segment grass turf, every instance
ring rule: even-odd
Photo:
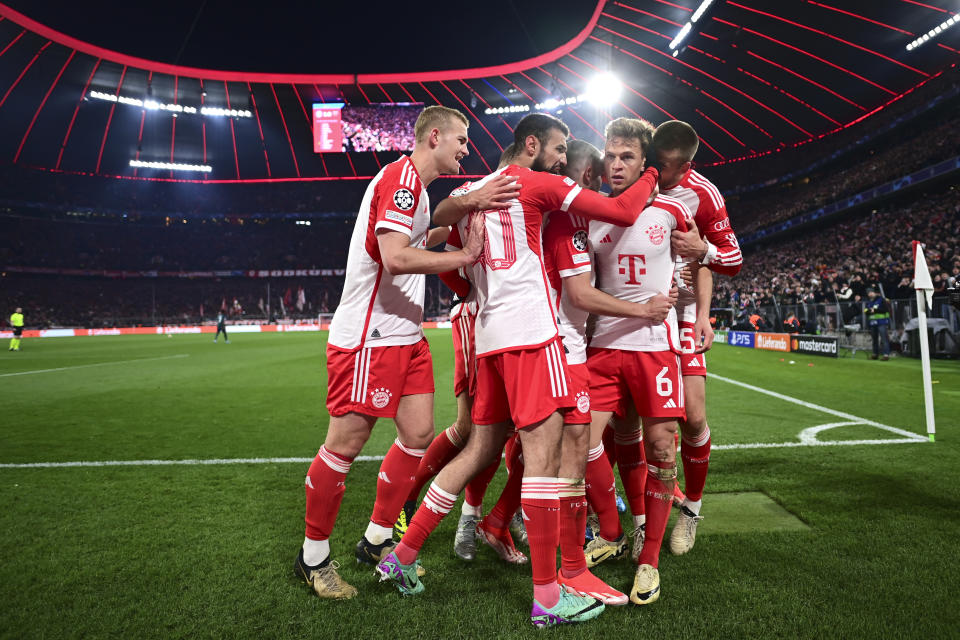
[[[469,566],[452,556],[455,516],[444,521],[424,549],[427,592],[405,600],[352,560],[352,547],[363,531],[374,498],[377,462],[356,462],[331,544],[345,579],[361,590],[352,602],[322,602],[294,579],[290,566],[303,535],[303,478],[307,462],[199,466],[0,468],[0,599],[0,635],[13,638],[72,637],[456,637],[528,637],[529,569],[503,566],[484,548]],[[954,575],[960,559],[955,540],[960,511],[960,453],[954,432],[960,401],[960,366],[939,360],[933,364],[939,433],[937,443],[780,448],[721,449],[734,444],[796,442],[801,429],[844,419],[714,379],[708,380],[708,411],[715,445],[697,548],[684,557],[661,557],[662,600],[652,606],[611,609],[590,625],[552,631],[567,638],[627,634],[654,637],[951,637],[959,627]],[[24,351],[0,359],[0,463],[159,459],[312,457],[325,430],[323,337],[316,334],[236,334],[228,346],[197,335],[24,340]],[[709,356],[712,373],[884,424],[923,434],[923,409],[918,360],[869,361],[859,356],[834,360],[718,346]],[[437,376],[436,424],[440,430],[454,419],[449,331],[429,332]],[[901,438],[873,426],[849,426],[820,433],[820,440]],[[633,580],[629,561],[600,565],[597,574],[625,591]],[[387,420],[376,428],[364,454],[383,454],[396,434]],[[769,499],[802,524],[772,527]],[[737,507],[737,493],[760,492],[760,499]],[[501,470],[487,495],[490,506],[505,479]],[[715,495],[716,521],[711,523],[711,493]]]

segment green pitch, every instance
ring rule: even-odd
[[[424,549],[426,593],[405,600],[353,561],[352,548],[363,531],[373,502],[378,462],[355,462],[332,546],[345,578],[361,591],[352,602],[322,602],[292,576],[292,562],[303,537],[303,479],[308,463],[279,459],[312,458],[324,438],[324,334],[232,334],[230,346],[196,335],[25,340],[22,353],[4,352],[0,364],[0,637],[423,638],[531,636],[529,569],[503,566],[484,548],[469,566],[452,555],[455,516],[444,522]],[[960,515],[959,366],[954,361],[932,363],[939,433],[935,445],[926,441],[919,361],[870,362],[862,355],[834,360],[718,346],[709,356],[708,409],[715,448],[696,548],[684,557],[661,556],[662,598],[654,606],[610,609],[588,626],[546,632],[580,638],[954,637],[960,627],[956,593]],[[436,429],[447,427],[455,416],[449,331],[429,331],[437,377]],[[596,573],[621,590],[629,590],[633,572],[628,561],[602,565]],[[381,456],[396,436],[390,421],[382,421],[363,454]],[[78,462],[135,462],[124,466],[22,466],[23,464]],[[505,478],[501,470],[487,495],[491,506]],[[224,464],[146,464],[138,461],[212,461]]]

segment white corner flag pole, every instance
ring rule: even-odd
[[[916,291],[918,314],[924,396],[927,430],[931,443],[935,438],[935,423],[931,376],[930,354],[927,327],[927,314],[926,310],[928,305],[932,308],[932,297],[934,288],[925,259],[922,244],[917,241],[913,241],[914,265],[914,287]]]

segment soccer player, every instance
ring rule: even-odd
[[[390,578],[403,594],[419,593],[425,588],[416,573],[418,552],[428,536],[450,510],[467,481],[495,460],[514,426],[518,429],[525,464],[520,500],[528,534],[534,591],[531,621],[538,627],[589,620],[602,613],[603,603],[559,590],[556,567],[559,521],[558,473],[560,460],[562,418],[558,410],[574,404],[569,392],[569,380],[542,260],[541,229],[543,214],[557,210],[620,224],[632,224],[655,187],[658,172],[653,168],[618,198],[606,198],[583,188],[568,178],[552,174],[565,167],[568,129],[562,121],[546,114],[525,115],[513,133],[517,152],[512,164],[470,186],[479,189],[502,174],[519,178],[520,194],[506,207],[481,210],[470,217],[485,224],[486,238],[480,268],[475,269],[478,310],[475,332],[477,365],[476,394],[472,413],[474,428],[466,447],[437,475],[402,540],[377,568],[385,580]],[[457,224],[462,233],[467,223],[462,218],[473,211],[462,198],[448,198],[438,206],[433,218],[437,224]]]
[[[630,404],[643,422],[642,440],[647,466],[643,469],[640,432],[619,442],[633,447],[618,447],[618,462],[630,502],[636,501],[635,483],[646,472],[644,499],[646,531],[629,600],[638,605],[656,602],[660,593],[658,557],[670,510],[676,471],[676,446],[677,420],[684,417],[683,393],[679,359],[679,334],[675,311],[672,307],[663,321],[603,316],[598,317],[588,352],[594,424],[605,425],[613,413],[623,415]],[[635,302],[646,302],[658,294],[666,296],[672,289],[675,261],[669,238],[674,229],[686,231],[693,215],[681,201],[660,194],[630,228],[606,224],[591,224],[590,240],[595,250],[598,288],[614,297]],[[637,119],[619,118],[607,124],[604,160],[606,177],[614,195],[630,187],[641,175],[652,134],[652,125]],[[633,448],[633,454],[621,455]],[[606,502],[614,501],[611,493]]]
[[[560,537],[561,567],[558,577],[559,584],[570,592],[591,596],[609,605],[624,605],[629,598],[589,572],[584,552],[584,540],[586,517],[586,486],[584,480],[590,434],[590,381],[586,361],[586,328],[589,314],[645,318],[654,322],[663,321],[674,304],[676,298],[658,294],[645,303],[630,302],[617,299],[593,287],[587,220],[567,212],[557,211],[550,214],[543,231],[544,259],[552,294],[558,310],[558,325],[569,370],[575,406],[564,410],[562,453],[560,465]],[[604,166],[602,153],[586,141],[574,140],[568,146],[565,174],[583,188],[598,192],[602,182]],[[613,485],[612,473],[609,485]]]
[[[10,317],[9,322],[13,329],[13,336],[9,343],[9,351],[19,351],[24,322],[23,319],[22,308],[17,307],[14,312]]]
[[[690,551],[694,545],[709,462],[711,443],[705,408],[706,351],[710,349],[714,337],[709,317],[713,285],[712,271],[734,277],[742,267],[742,255],[727,213],[724,200],[718,189],[706,178],[692,169],[692,162],[700,143],[694,128],[687,123],[673,120],[660,124],[653,137],[653,145],[661,170],[659,185],[662,194],[681,201],[694,213],[695,224],[686,232],[674,231],[670,238],[675,254],[692,257],[684,261],[695,263],[696,290],[686,287],[679,278],[680,290],[677,311],[683,352],[680,356],[686,418],[679,425],[682,439],[681,456],[684,473],[685,494],[676,523],[671,533],[669,546],[672,553],[679,555]]]
[[[432,359],[421,328],[425,273],[443,273],[475,262],[482,248],[482,226],[474,224],[461,251],[437,253],[424,250],[430,218],[426,187],[441,174],[458,174],[461,160],[467,153],[467,119],[459,111],[434,105],[423,110],[416,122],[414,152],[384,167],[366,189],[351,239],[343,295],[332,322],[327,350],[329,428],[324,442],[306,475],[306,535],[294,569],[320,597],[343,599],[356,595],[356,589],[342,580],[330,558],[329,538],[343,497],[347,473],[380,416],[395,419],[398,436],[379,469],[376,501],[369,526],[356,551],[357,558],[374,563],[391,544],[392,527],[410,488],[419,461],[434,432]],[[489,189],[475,195],[480,206],[486,206]]]
[[[229,344],[229,341],[226,329],[226,315],[223,311],[219,311],[217,318],[217,331],[214,339],[214,343],[216,343],[220,333],[223,333],[225,339],[225,343]]]
[[[414,484],[394,527],[395,531],[401,538],[416,510],[416,502],[423,487],[431,479],[464,447],[472,428],[471,413],[474,389],[474,329],[476,314],[476,301],[469,278],[470,266],[439,274],[440,279],[453,291],[456,297],[450,315],[454,353],[454,391],[457,404],[457,417],[455,422],[432,441],[418,467]],[[472,561],[476,555],[476,525],[482,516],[482,502],[486,489],[501,464],[497,459],[489,467],[472,479],[465,489],[465,496],[454,542],[454,553],[463,560]],[[450,232],[445,239],[451,247],[462,248],[462,242],[458,231],[443,227]],[[502,152],[498,168],[507,166],[515,148],[512,143]],[[470,181],[451,191],[450,197],[473,196],[469,191]],[[500,197],[514,197],[520,190],[514,185],[512,192],[505,192]],[[525,557],[518,553],[515,559],[525,561]]]

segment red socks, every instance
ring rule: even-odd
[[[483,470],[468,483],[465,489],[465,503],[471,507],[475,508],[476,512],[482,514],[482,504],[485,493],[489,484],[496,473],[500,466],[500,460],[496,459],[493,463]]]
[[[497,502],[491,511],[484,519],[487,525],[494,530],[503,530],[507,528],[521,502],[521,492],[524,468],[522,461],[522,449],[518,446],[510,447],[507,462],[507,467],[509,471],[507,482]]]
[[[396,439],[383,460],[378,475],[376,499],[370,522],[383,527],[392,527],[398,516],[409,493],[418,467],[424,454],[424,450],[409,448]]]
[[[683,466],[685,483],[685,492],[688,499],[692,501],[701,501],[708,471],[711,445],[710,431],[708,426],[696,440],[688,440],[684,438],[681,450],[681,457]]]
[[[559,543],[561,554],[561,570],[564,578],[572,578],[584,572],[587,568],[586,561],[583,549],[585,539],[586,509],[585,483],[583,479],[560,478],[558,494],[560,503],[560,536]]]
[[[521,496],[521,505],[530,547],[530,562],[535,593],[539,593],[545,600],[537,598],[541,605],[548,608],[554,606],[559,599],[559,590],[557,589],[555,599],[550,597],[550,591],[541,587],[557,586],[556,554],[559,541],[560,511],[560,501],[558,497],[558,478],[524,477],[522,481]]]
[[[402,564],[408,565],[413,563],[425,541],[452,508],[456,500],[457,496],[446,491],[433,482],[427,492],[416,514],[409,524],[406,532],[394,551]]]
[[[658,567],[658,559],[672,504],[673,491],[676,480],[676,470],[675,463],[659,462],[653,462],[648,465],[649,473],[646,486],[646,516],[645,539],[644,544],[638,559],[638,564],[649,564],[654,567]]]
[[[305,481],[306,503],[306,537],[312,540],[325,540],[329,538],[336,519],[345,490],[345,479],[352,463],[353,459],[330,451],[323,445],[309,468]]]
[[[414,483],[406,501],[417,501],[421,491],[428,481],[432,478],[463,449],[464,443],[452,425],[435,437],[423,455],[416,472]]]
[[[617,539],[622,533],[622,528],[616,506],[615,495],[615,481],[612,469],[604,452],[604,444],[600,443],[596,448],[589,450],[586,468],[586,495],[599,521],[601,537],[609,541]]]
[[[642,435],[642,428],[635,431],[625,433],[617,432],[614,437],[618,467],[628,503],[631,511],[634,516],[645,514],[645,501],[644,494],[647,477],[646,460]]]

